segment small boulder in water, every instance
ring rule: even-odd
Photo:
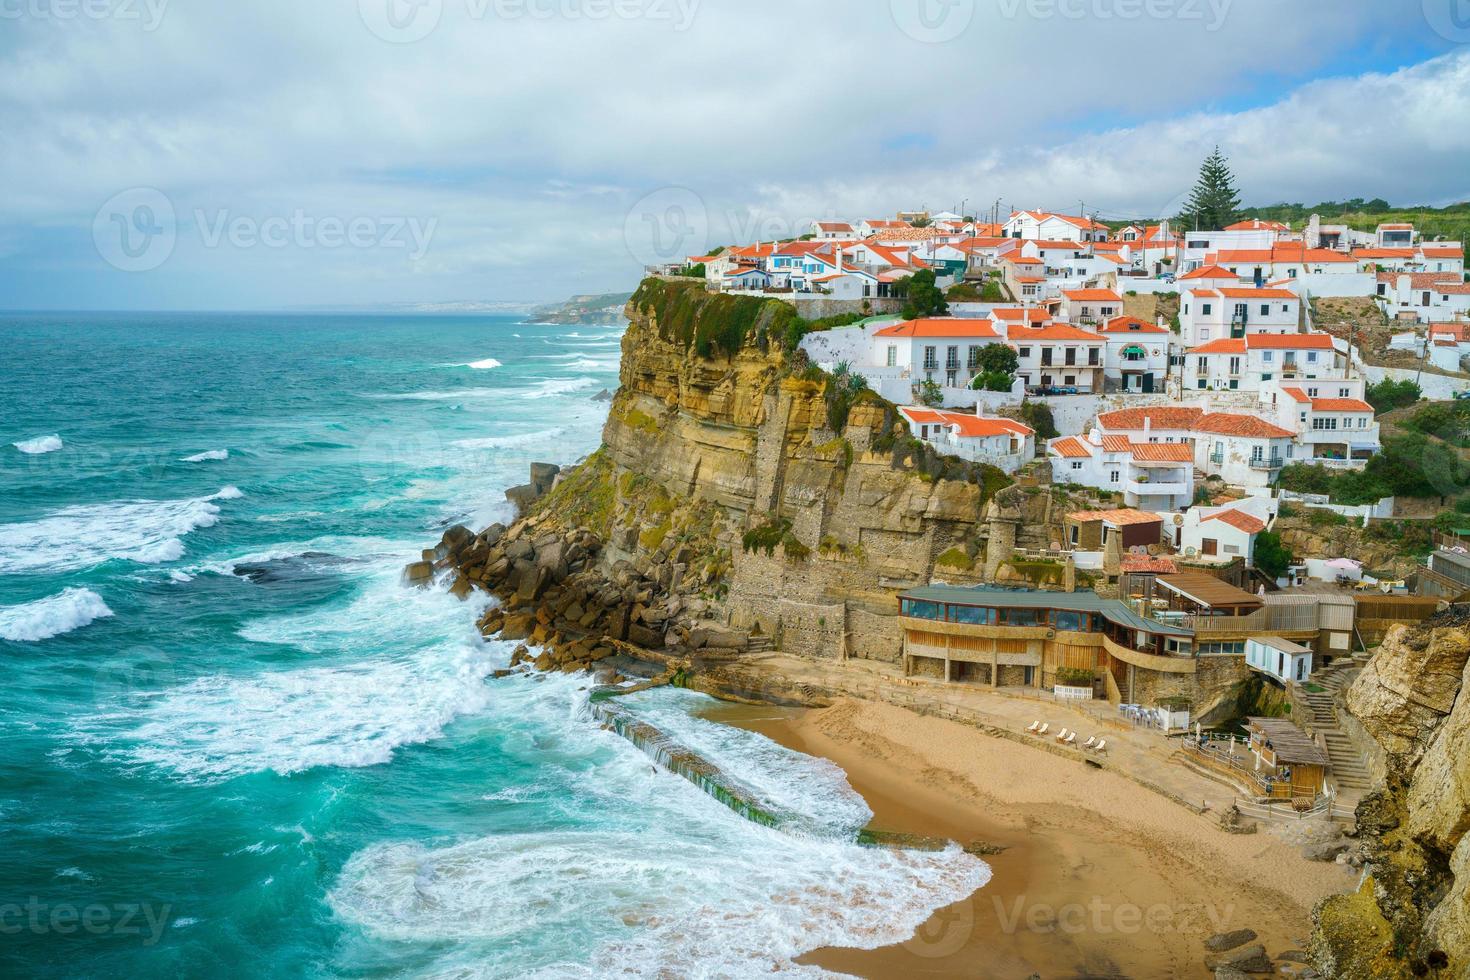
[[[596,394],[592,396],[591,400],[595,402],[609,402],[613,399],[613,395],[609,390],[604,388]]]

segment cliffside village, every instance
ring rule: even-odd
[[[1201,708],[1253,673],[1285,692],[1307,734],[1285,721],[1255,724],[1263,743],[1287,744],[1300,734],[1302,746],[1285,782],[1260,779],[1261,751],[1250,784],[1261,796],[1312,796],[1332,786],[1334,792],[1361,788],[1361,756],[1337,729],[1330,694],[1393,622],[1418,622],[1470,588],[1470,560],[1460,539],[1445,538],[1412,590],[1401,580],[1378,580],[1353,557],[1302,556],[1280,575],[1256,567],[1256,546],[1286,504],[1332,510],[1357,524],[1392,515],[1393,499],[1351,507],[1274,486],[1283,467],[1295,462],[1358,470],[1380,449],[1379,426],[1365,386],[1394,373],[1372,373],[1353,341],[1315,328],[1313,298],[1369,298],[1397,328],[1394,344],[1470,384],[1460,359],[1470,353],[1470,294],[1461,242],[1425,241],[1410,224],[1381,224],[1371,233],[1312,219],[1301,229],[1253,218],[1211,230],[1175,230],[1168,221],[1111,229],[1089,216],[1018,210],[998,224],[949,213],[901,212],[893,220],[817,221],[801,240],[732,247],[653,272],[704,278],[708,291],[788,299],[808,318],[858,312],[856,323],[807,334],[800,343],[811,361],[831,373],[856,375],[899,408],[913,436],[944,454],[996,466],[1021,483],[1085,490],[1115,506],[1066,513],[1063,536],[1024,558],[1064,566],[1056,581],[998,583],[989,574],[936,566],[934,583],[899,595],[903,672],[911,677],[992,688],[1039,688],[1068,698],[1104,697],[1134,718],[1166,728],[1197,723]],[[938,315],[900,316],[908,280],[928,269],[948,304]],[[1057,434],[1040,439],[1022,407],[1044,403]],[[1176,304],[1168,316],[1130,313],[1150,296]],[[1077,586],[1083,578],[1111,584],[1095,592]],[[998,344],[1014,353],[997,358],[986,352]]]

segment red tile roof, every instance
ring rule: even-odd
[[[1283,386],[1282,391],[1297,402],[1311,402],[1310,398],[1304,391],[1296,387]]]
[[[1294,436],[1294,432],[1268,422],[1256,416],[1231,413],[1214,412],[1202,415],[1192,427],[1197,431],[1227,435],[1234,435],[1255,438],[1288,438]]]
[[[1100,413],[1097,418],[1100,425],[1106,429],[1143,429],[1147,418],[1152,429],[1189,430],[1204,412],[1199,407],[1177,406],[1154,406],[1150,407],[1128,408]]]
[[[1218,291],[1220,295],[1229,298],[1262,299],[1283,299],[1298,300],[1297,294],[1285,289],[1224,287],[1220,287]]]
[[[1372,412],[1373,408],[1369,403],[1357,399],[1347,398],[1318,398],[1311,399],[1312,411],[1342,412]]]
[[[991,317],[1007,321],[1020,321],[1025,318],[1033,322],[1046,320],[1049,318],[1046,311],[1038,308],[1003,307],[991,309]]]
[[[1169,332],[1168,328],[1130,316],[1118,316],[1110,319],[1102,326],[1096,329],[1103,333],[1161,333],[1165,334]]]
[[[1218,265],[1208,264],[1177,277],[1179,281],[1199,279],[1228,279],[1238,281],[1239,277],[1233,272]]]
[[[1067,299],[1080,302],[1103,302],[1108,301],[1122,303],[1122,297],[1114,291],[1109,289],[1078,289],[1076,290],[1066,290],[1062,293]]]
[[[960,412],[943,411],[909,406],[903,406],[898,410],[913,422],[920,424],[939,424],[956,426],[961,437],[983,437],[1012,434],[1023,436],[1034,435],[1034,430],[1019,421],[1003,417],[981,416]]]
[[[1205,518],[1205,520],[1220,520],[1248,534],[1255,534],[1266,529],[1266,524],[1258,518],[1234,508],[1218,512]]]
[[[1204,343],[1189,350],[1189,354],[1202,354],[1206,355],[1225,354],[1243,354],[1246,349],[1246,338],[1220,338],[1215,340]]]
[[[1087,444],[1077,437],[1065,437],[1051,443],[1050,450],[1065,458],[1083,458],[1091,456],[1091,451]]]
[[[1019,325],[1008,329],[1008,339],[1013,343],[1021,343],[1038,340],[1074,341],[1100,343],[1104,342],[1104,338],[1088,331],[1062,323],[1051,323],[1038,327]],[[1076,365],[1082,367],[1087,365]]]
[[[1293,350],[1306,349],[1333,350],[1333,339],[1330,334],[1319,332],[1301,334],[1249,334],[1244,339],[1249,349],[1288,349]]]
[[[1123,554],[1120,559],[1120,571],[1124,573],[1141,574],[1176,574],[1178,570],[1174,561],[1169,558],[1135,554]]]
[[[1131,448],[1129,440],[1126,436],[1119,434],[1106,434],[1101,437],[1102,448],[1108,452],[1129,452]]]
[[[1000,339],[1000,335],[995,332],[994,326],[989,320],[977,318],[922,318],[902,322],[875,331],[874,337],[950,337]]]
[[[1121,508],[1105,510],[1072,512],[1067,515],[1068,519],[1085,522],[1100,521],[1117,526],[1133,525],[1151,523],[1162,523],[1162,519],[1157,513],[1145,512],[1131,508]]]
[[[1183,442],[1163,443],[1135,443],[1130,446],[1134,460],[1169,462],[1186,462],[1193,460],[1193,451],[1191,445]],[[1105,440],[1112,437],[1104,436]]]

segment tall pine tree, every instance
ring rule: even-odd
[[[1239,211],[1240,197],[1234,182],[1234,176],[1217,145],[1214,150],[1203,162],[1197,182],[1177,219],[1183,230],[1219,230],[1239,220],[1241,216]]]

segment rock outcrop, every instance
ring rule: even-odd
[[[1415,627],[1395,626],[1347,694],[1347,708],[1386,751],[1388,763],[1384,786],[1364,798],[1357,813],[1366,875],[1359,891],[1327,899],[1315,910],[1312,952],[1315,965],[1324,975],[1352,980],[1437,975],[1470,976],[1470,812],[1470,607],[1453,607]]]

